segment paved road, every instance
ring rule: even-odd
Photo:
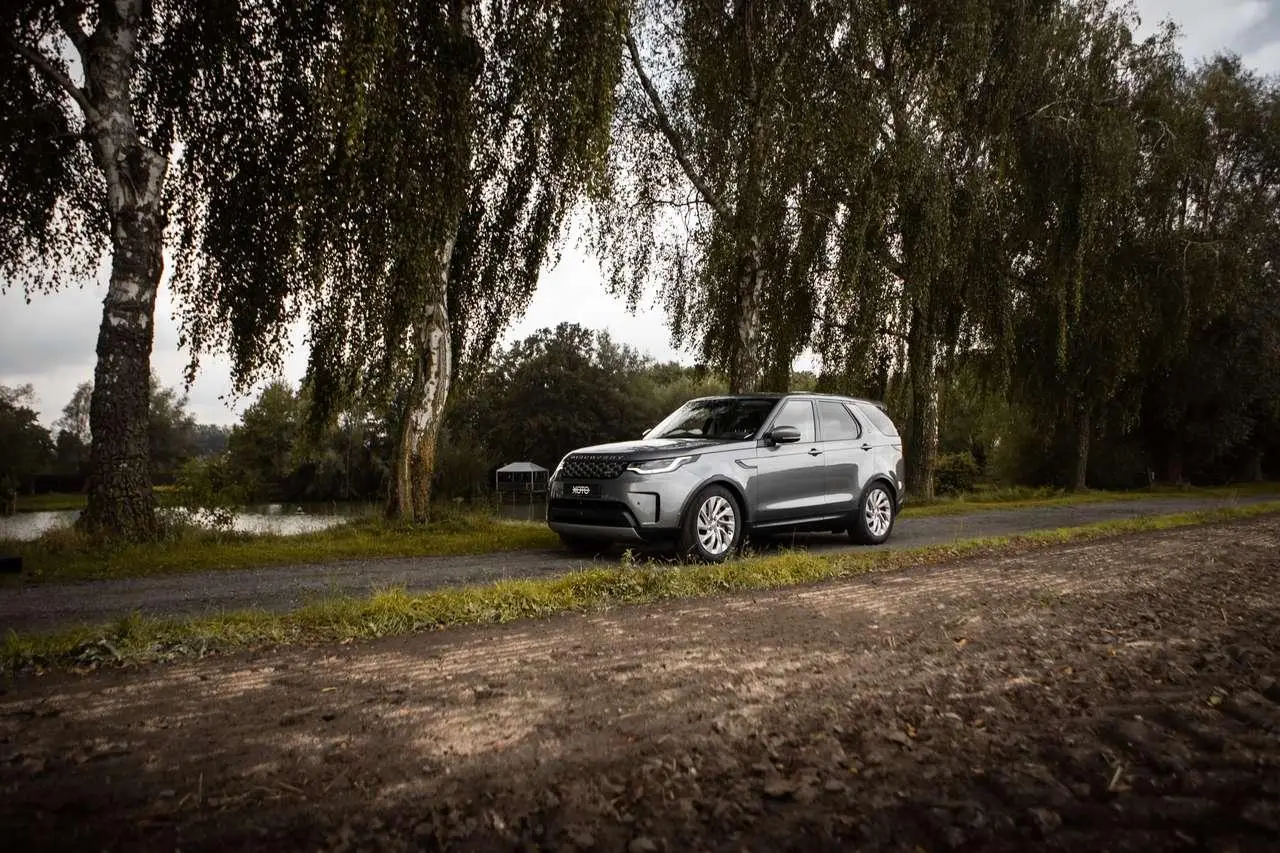
[[[579,568],[589,562],[555,549],[466,556],[361,560],[148,578],[30,586],[0,590],[0,632],[46,630],[69,624],[109,621],[136,610],[148,615],[194,615],[252,608],[285,611],[325,596],[364,593],[397,585],[415,592],[467,583],[554,575]],[[1203,510],[1273,500],[1280,495],[1215,499],[1157,498],[1077,505],[979,511],[963,515],[900,519],[890,542],[880,547],[898,549],[950,543],[970,538],[1007,535],[1142,516]],[[852,549],[845,536],[809,535],[795,538],[794,544],[819,553]]]

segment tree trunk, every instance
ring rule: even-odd
[[[757,390],[760,366],[759,347],[761,287],[760,253],[758,238],[752,237],[750,247],[742,254],[738,296],[738,312],[736,317],[729,362],[729,391],[733,394],[747,393]]]
[[[1077,412],[1076,425],[1076,449],[1075,468],[1072,483],[1072,491],[1082,491],[1087,489],[1087,470],[1091,439],[1091,415],[1087,407],[1081,406]]]
[[[111,276],[100,326],[90,420],[92,439],[88,485],[88,506],[81,519],[83,529],[138,540],[152,537],[156,529],[149,466],[149,384],[155,302],[163,268],[163,189],[168,167],[168,158],[140,142],[131,103],[135,46],[142,0],[119,0],[101,4],[99,25],[88,41],[84,59],[86,87],[92,111],[86,117],[87,130],[105,178],[113,254]]]
[[[483,51],[474,33],[472,0],[451,0],[450,7],[453,23],[453,39],[447,59],[450,69],[448,88],[442,95],[442,114],[448,116],[448,157],[442,168],[452,169],[457,179],[452,198],[439,200],[449,207],[452,224],[440,246],[434,271],[435,282],[412,329],[413,377],[399,430],[395,470],[387,511],[388,517],[422,523],[429,519],[432,478],[434,473],[437,445],[452,374],[452,339],[448,313],[449,275],[458,233],[469,198],[468,192],[474,129],[471,101],[484,62]]]
[[[427,307],[415,333],[418,350],[408,405],[403,416],[397,448],[395,475],[388,511],[388,517],[424,522],[429,520],[432,476],[434,472],[437,442],[451,378],[452,347],[443,288],[439,298]],[[447,257],[452,252],[452,240],[442,252],[447,258],[443,270],[448,270]]]
[[[913,500],[931,500],[934,496],[934,473],[936,468],[938,444],[938,393],[936,377],[937,346],[935,338],[925,321],[925,313],[913,306],[907,353],[909,402],[908,445],[905,454],[907,489]]]

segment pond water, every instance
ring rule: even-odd
[[[248,507],[234,518],[233,529],[239,532],[295,535],[323,530],[340,524],[350,519],[375,514],[381,510],[381,506],[369,504],[336,504],[322,505],[267,504]],[[20,512],[14,515],[0,518],[0,538],[24,541],[35,539],[47,531],[72,525],[79,516],[79,510],[61,511]]]
[[[283,535],[295,535],[320,531],[340,524],[350,519],[381,514],[383,504],[357,503],[353,504],[266,504],[250,506],[235,516],[232,528],[238,532]],[[79,510],[22,512],[9,516],[0,516],[0,539],[27,541],[35,539],[47,531],[71,526],[79,516]],[[514,501],[509,497],[496,508],[496,517],[510,521],[542,523],[546,516],[546,504],[540,495],[531,500],[525,496]]]
[[[513,502],[510,497],[498,505],[496,514],[503,519],[517,521],[544,522],[546,517],[546,504],[544,499],[539,496],[531,500],[527,498],[518,498]]]

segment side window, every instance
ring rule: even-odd
[[[812,402],[808,400],[789,400],[782,406],[773,422],[772,426],[791,426],[799,430],[801,436],[800,443],[813,443],[816,436]]]
[[[890,437],[897,437],[899,434],[891,419],[881,410],[876,406],[868,404],[862,404],[857,407],[883,435]]]
[[[819,401],[817,405],[818,409],[818,415],[821,425],[821,433],[823,441],[837,441],[858,439],[861,435],[861,427],[845,407],[840,403],[828,401]]]

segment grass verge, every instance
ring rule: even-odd
[[[56,492],[36,495],[20,494],[16,497],[15,507],[18,512],[43,512],[83,510],[87,504],[87,496],[81,493],[60,493]]]
[[[68,511],[84,510],[87,506],[87,494],[83,492],[52,492],[38,495],[19,494],[16,499],[16,508],[17,512]],[[178,501],[178,493],[174,486],[168,485],[153,486],[153,492],[159,506],[172,506]]]
[[[1217,510],[1121,520],[1012,536],[968,540],[949,545],[894,551],[857,551],[821,556],[800,552],[744,559],[724,564],[665,567],[621,565],[583,570],[552,578],[508,581],[415,594],[392,588],[365,598],[342,597],[326,600],[283,614],[249,611],[191,619],[153,619],[133,614],[108,626],[83,627],[46,634],[22,635],[11,632],[0,647],[0,668],[4,671],[59,669],[83,670],[105,664],[132,665],[274,646],[363,640],[463,625],[492,624],[618,606],[777,588],[977,556],[1017,553],[1073,542],[1243,519],[1280,512],[1280,501]]]
[[[71,529],[54,530],[31,542],[0,541],[0,552],[22,555],[25,575],[35,583],[181,574],[189,572],[408,556],[451,556],[553,547],[560,541],[544,524],[499,521],[482,514],[445,516],[426,525],[392,523],[379,518],[358,519],[320,532],[295,535],[242,534],[219,532],[193,526],[177,526],[157,542],[130,544],[101,542]]]
[[[1161,498],[1238,498],[1248,496],[1280,495],[1280,483],[1260,482],[1216,487],[1180,487],[1159,485],[1141,489],[1121,491],[1094,491],[1071,492],[1047,487],[1001,487],[984,489],[960,495],[938,498],[927,503],[908,503],[901,513],[903,518],[956,515],[986,510],[999,510],[1046,506],[1061,506]]]

